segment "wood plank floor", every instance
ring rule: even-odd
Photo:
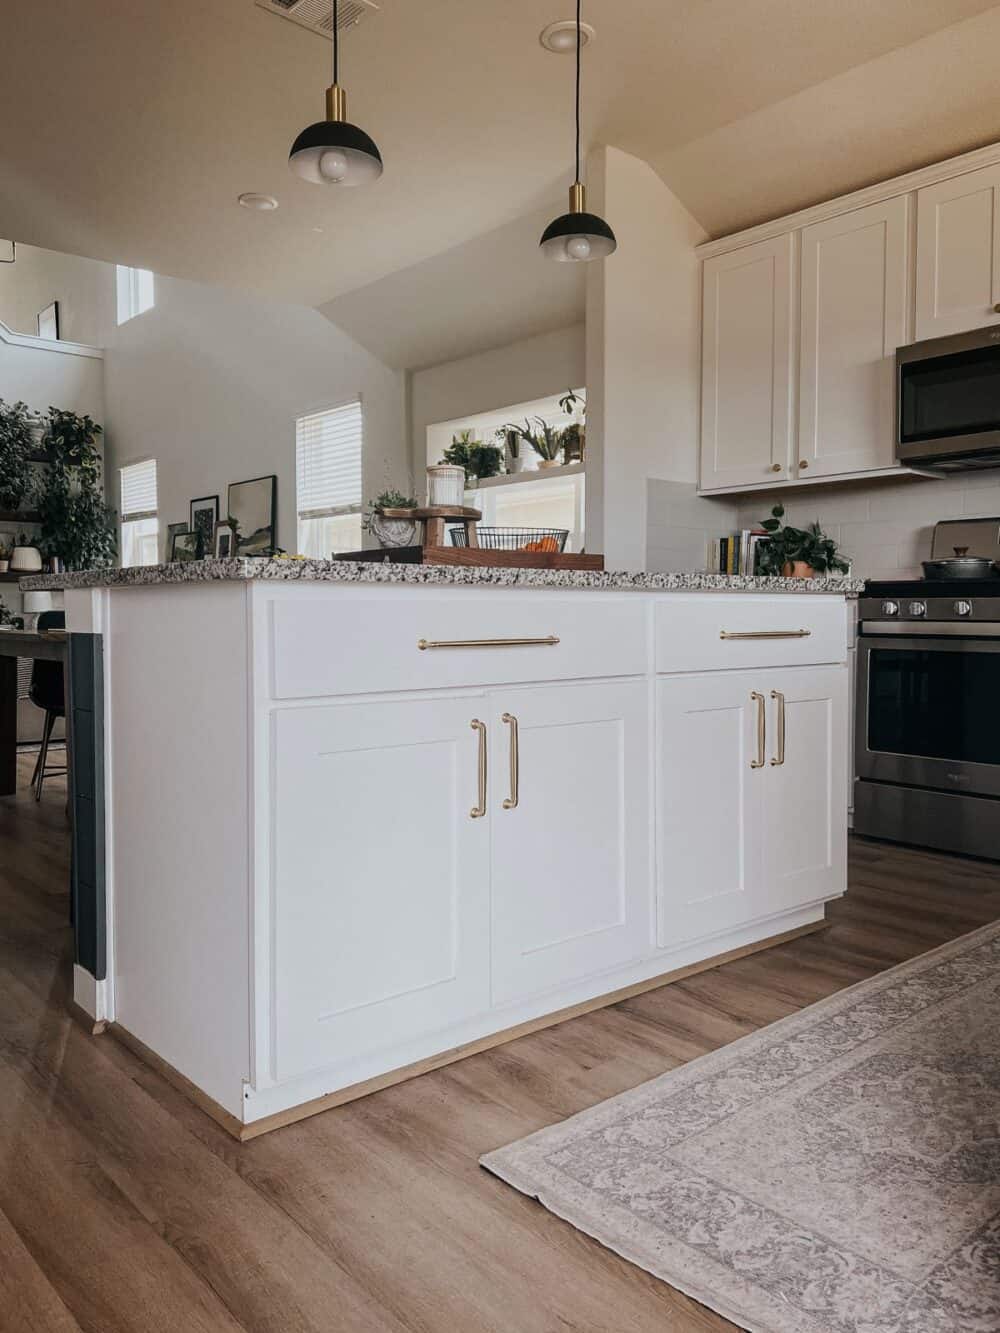
[[[719,1333],[733,1326],[615,1256],[477,1167],[478,1155],[606,1098],[849,985],[1000,916],[1000,872],[986,864],[862,843],[852,847],[851,893],[832,908],[830,929],[536,1034],[240,1146],[109,1036],[90,1037],[66,1016],[70,980],[64,789],[54,781],[39,807],[25,794],[0,800],[0,1330],[4,1333],[333,1333],[622,1333]]]

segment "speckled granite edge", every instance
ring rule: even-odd
[[[208,559],[201,561],[51,575],[28,575],[19,582],[22,591],[50,591],[87,588],[170,585],[219,581],[308,581],[372,585],[380,584],[633,591],[692,591],[822,593],[854,596],[863,590],[864,581],[856,578],[798,579],[693,573],[656,573],[601,571],[575,571],[486,567],[239,558],[226,560]]]

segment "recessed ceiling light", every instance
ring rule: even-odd
[[[576,22],[572,18],[553,22],[543,29],[539,36],[540,44],[549,51],[558,54],[572,54],[576,48]],[[580,23],[580,47],[586,47],[595,37],[595,30],[590,24]]]
[[[256,211],[273,211],[279,207],[278,200],[270,195],[254,192],[245,192],[238,195],[238,203],[243,207]]]

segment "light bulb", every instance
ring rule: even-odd
[[[349,166],[347,157],[342,151],[331,149],[322,153],[319,160],[319,174],[325,180],[336,183],[342,182],[348,174]]]
[[[592,249],[591,244],[587,237],[582,235],[578,235],[568,238],[566,245],[567,254],[574,260],[585,261],[591,257]]]

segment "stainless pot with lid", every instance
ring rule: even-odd
[[[967,547],[952,547],[955,556],[934,559],[922,562],[925,579],[958,579],[965,578],[974,579],[990,577],[993,572],[993,562],[990,558],[981,556],[969,556]]]

